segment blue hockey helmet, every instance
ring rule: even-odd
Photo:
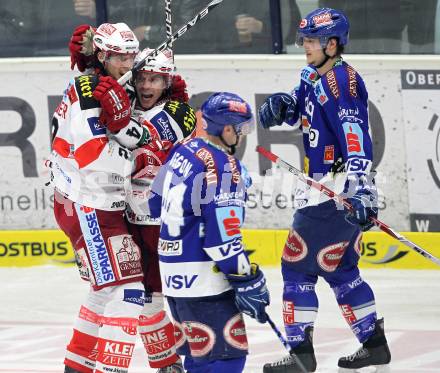
[[[202,104],[201,111],[204,122],[204,128],[208,134],[215,136],[221,136],[224,127],[228,125],[232,125],[238,135],[247,135],[255,128],[255,120],[250,105],[244,100],[236,94],[228,92],[218,92],[213,94]]]
[[[348,43],[349,27],[349,23],[348,19],[342,11],[329,8],[318,8],[310,13],[303,19],[301,21],[297,30],[296,43],[298,46],[302,46],[304,38],[319,38],[321,46],[325,48],[329,39],[332,38],[338,38],[338,45],[344,45]]]

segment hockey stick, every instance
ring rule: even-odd
[[[261,146],[257,146],[256,151],[274,163],[294,174],[302,181],[312,187],[320,191],[335,201],[342,205],[348,210],[352,210],[351,204],[341,196],[335,193],[330,189],[318,182],[305,176],[301,171],[283,160],[268,150]],[[440,266],[440,259],[436,257],[391,228],[386,224],[375,218],[371,217],[370,220],[381,230],[399,241],[403,244],[409,247],[427,259],[430,260]]]
[[[188,30],[194,26],[197,22],[203,18],[215,7],[220,4],[224,0],[212,0],[207,6],[198,13],[188,22],[176,31],[172,36],[168,38],[161,44],[143,59],[136,63],[133,68],[118,79],[118,84],[123,85],[131,78],[133,74],[144,66],[146,62],[152,59],[158,55],[158,53],[162,51],[174,43],[174,41],[181,37]]]
[[[172,0],[165,0],[165,19],[166,31],[166,35],[167,39],[170,39],[172,36],[172,21],[171,4]],[[169,47],[172,48],[172,43],[170,43]],[[174,61],[174,55],[173,57],[173,63]]]
[[[280,341],[288,352],[290,356],[291,355],[295,362],[303,373],[307,373],[307,371],[303,364],[296,354],[295,354],[293,350],[283,335],[275,324],[267,313],[266,312],[267,321],[277,336]]]

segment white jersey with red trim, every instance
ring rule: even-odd
[[[173,144],[195,135],[196,121],[195,111],[188,104],[177,101],[167,100],[159,103],[149,110],[132,109],[132,118],[140,123],[148,129],[150,139],[164,140],[172,142]],[[127,201],[126,217],[132,224],[147,225],[160,225],[160,219],[151,217],[147,212],[148,210],[146,202],[149,191],[149,186],[133,182],[131,185],[130,195]],[[122,136],[125,136],[126,130],[124,127],[117,136],[118,140],[128,144],[127,140],[122,140]],[[127,130],[133,132],[132,127]]]
[[[131,176],[132,170],[131,151],[107,135],[106,128],[100,124],[99,118],[101,111],[100,103],[94,99],[92,93],[99,81],[99,75],[82,75],[70,81],[60,104],[57,108],[53,118],[53,151],[50,158],[51,164],[51,182],[55,188],[72,201],[91,207],[103,210],[123,210],[125,206],[126,193],[125,188],[125,180]]]

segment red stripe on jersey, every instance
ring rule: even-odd
[[[73,144],[68,143],[67,141],[61,138],[57,137],[54,138],[52,145],[52,149],[56,151],[59,155],[65,158],[68,158],[71,154],[71,149],[73,149]]]
[[[100,155],[103,149],[108,142],[108,137],[101,137],[99,138],[95,138],[86,142],[77,149],[74,154],[74,157],[78,164],[79,168],[83,168],[97,159]]]

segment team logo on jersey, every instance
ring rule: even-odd
[[[240,228],[242,224],[243,220],[243,208],[236,206],[232,206],[228,207],[223,207],[215,209],[217,221],[220,233],[221,236],[224,242],[229,241],[233,238],[240,236],[241,232]]]
[[[190,321],[183,321],[182,324],[186,337],[188,343],[191,351],[191,355],[195,357],[199,357],[207,355],[212,349],[214,345],[216,340],[216,336],[214,331],[207,325],[199,322]]]
[[[355,156],[353,155],[362,156],[366,156],[363,147],[363,133],[360,127],[357,123],[344,122],[342,125],[345,135],[347,146],[347,150],[348,156]]]
[[[297,262],[305,258],[308,252],[308,248],[305,242],[299,234],[293,229],[291,229],[283,250],[282,259],[288,262]]]
[[[226,342],[235,348],[242,350],[248,350],[248,344],[245,325],[243,319],[242,315],[241,313],[234,316],[227,321],[223,329],[223,335]]]
[[[361,173],[368,174],[370,171],[372,166],[372,162],[371,161],[367,159],[355,158],[351,158],[347,161],[346,168],[347,173]]]
[[[348,241],[344,241],[328,246],[320,250],[317,255],[317,260],[318,264],[324,271],[328,272],[332,272],[336,269],[340,262],[342,258],[349,243]]]

